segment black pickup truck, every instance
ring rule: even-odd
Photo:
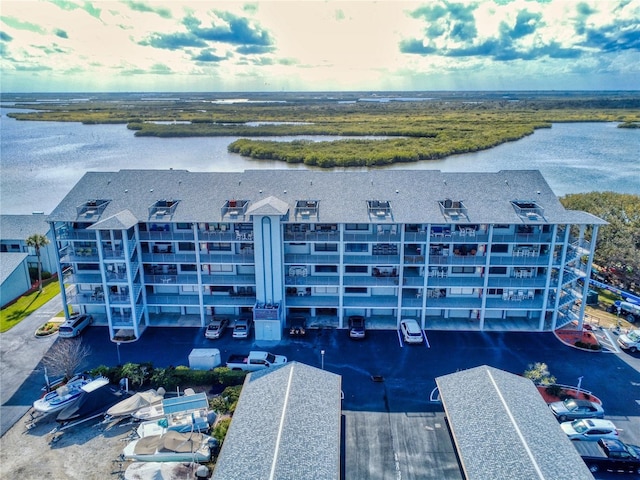
[[[632,473],[640,475],[640,447],[633,445],[625,444],[619,440],[611,439],[601,439],[596,442],[582,441],[572,442],[591,472],[605,471],[624,472]]]

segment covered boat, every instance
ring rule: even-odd
[[[111,418],[117,418],[130,416],[142,408],[149,407],[149,406],[161,404],[164,394],[164,389],[160,388],[157,392],[155,389],[150,389],[146,391],[137,393],[119,402],[107,410],[106,415]]]
[[[165,434],[146,437],[130,442],[123,450],[123,455],[125,459],[149,462],[206,462],[210,460],[213,450],[217,445],[217,440],[207,435],[195,432],[191,433],[181,433],[168,430]]]
[[[48,393],[33,403],[33,407],[36,411],[44,413],[50,413],[60,411],[75,401],[79,397],[82,392],[81,387],[89,383],[91,379],[83,375],[76,375],[65,384],[60,386],[55,390]]]
[[[82,391],[77,400],[59,412],[56,421],[62,424],[94,418],[102,415],[112,406],[122,400],[122,392],[116,390],[110,386],[108,378],[100,377],[81,387]]]

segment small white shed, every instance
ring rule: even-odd
[[[189,356],[189,368],[196,370],[209,370],[217,367],[221,365],[221,355],[219,349],[196,348],[192,350]]]

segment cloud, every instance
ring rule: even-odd
[[[241,45],[236,50],[237,53],[245,55],[258,54],[263,54],[273,52],[274,48],[270,46],[254,45]]]
[[[52,0],[51,3],[66,11],[70,11],[78,9],[82,10],[86,12],[91,16],[95,18],[100,19],[102,9],[93,6],[92,2],[84,2],[81,4],[69,1],[63,0]]]
[[[130,1],[128,4],[132,10],[140,12],[147,12],[154,13],[158,15],[163,18],[168,19],[172,18],[170,10],[163,8],[155,8],[143,2]]]
[[[210,49],[201,50],[200,53],[191,57],[195,60],[200,62],[215,63],[220,62],[226,59],[226,57],[217,55]]]
[[[563,46],[562,42],[552,39],[545,39],[537,32],[546,26],[541,13],[522,9],[518,11],[501,12],[504,18],[498,22],[496,30],[492,34],[481,37],[476,27],[477,4],[462,5],[443,2],[438,4],[417,9],[410,13],[411,17],[424,21],[423,38],[403,39],[398,46],[401,53],[426,56],[430,55],[459,58],[466,57],[487,57],[500,62],[516,60],[533,60],[543,57],[568,59],[581,57],[585,49],[577,45]],[[589,9],[582,8],[583,15],[589,14]]]
[[[428,38],[435,38],[445,35],[452,40],[462,42],[466,42],[474,39],[477,35],[476,21],[473,12],[477,5],[471,4],[465,5],[458,3],[451,3],[445,2],[442,4],[437,4],[433,6],[427,6],[416,9],[411,15],[413,18],[422,19],[428,23],[428,27],[425,33]]]
[[[240,17],[228,12],[215,12],[221,23],[216,25],[213,24],[209,27],[201,27],[201,21],[192,16],[185,17],[183,23],[190,33],[206,41],[220,42],[238,45],[257,45],[268,46],[272,44],[272,40],[267,32],[251,25],[246,17]]]
[[[13,17],[2,17],[2,21],[7,25],[17,30],[21,30],[30,32],[43,34],[46,33],[44,29],[38,25],[30,22],[24,21],[19,20]]]
[[[7,42],[12,40],[14,38],[5,32],[1,31],[0,32],[0,41],[2,41]]]
[[[150,46],[157,48],[172,50],[177,50],[186,47],[206,47],[207,43],[191,33],[173,33],[171,34],[153,34],[149,39],[138,42],[144,46]]]
[[[61,38],[68,39],[68,35],[66,32],[66,31],[59,29],[54,29],[54,34],[59,37]]]
[[[542,16],[540,13],[532,13],[525,10],[523,10],[518,12],[515,26],[509,31],[511,38],[517,39],[534,33]]]

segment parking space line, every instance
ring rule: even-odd
[[[404,342],[402,341],[402,337],[399,329],[397,329],[397,333],[400,347],[403,348],[404,346]]]
[[[430,344],[427,336],[426,331],[423,330],[422,332],[425,340],[425,344],[426,348],[430,348]]]

